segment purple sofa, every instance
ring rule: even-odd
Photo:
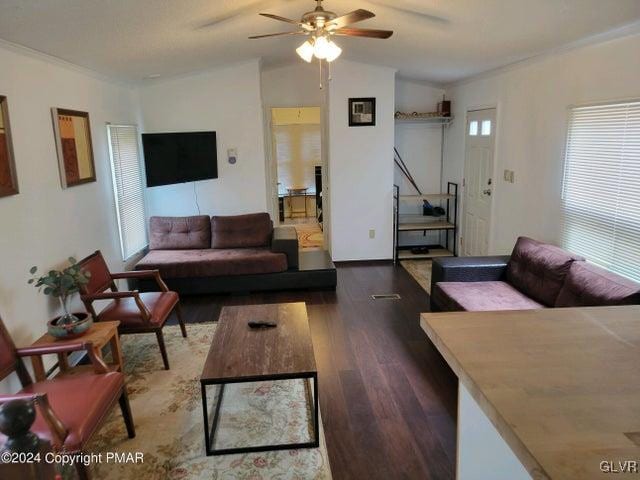
[[[298,268],[298,242],[294,227],[274,227],[268,213],[257,213],[233,216],[151,217],[150,222],[149,252],[135,266],[135,270],[158,270],[168,285],[180,293],[213,293],[225,291],[230,285],[235,290],[259,290],[268,275],[277,274]]]
[[[487,311],[536,309],[543,308],[640,304],[640,284],[634,282],[589,263],[583,258],[552,245],[542,243],[526,237],[519,237],[510,257],[458,257],[437,259],[433,261],[431,307],[432,311]]]

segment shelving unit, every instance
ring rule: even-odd
[[[454,116],[449,116],[445,117],[441,116],[434,116],[432,117],[405,117],[395,118],[395,122],[398,124],[429,124],[437,126],[447,126],[454,121]]]
[[[458,183],[448,182],[447,193],[419,195],[399,195],[399,185],[394,185],[394,264],[399,260],[410,259],[425,259],[449,256],[457,256]],[[444,232],[445,240],[443,245],[426,245],[429,250],[429,253],[412,253],[411,249],[425,245],[400,245],[400,233],[413,231],[435,231]],[[416,214],[400,214],[400,201],[418,202],[422,204],[423,200],[444,203],[446,215],[442,217],[427,216]]]

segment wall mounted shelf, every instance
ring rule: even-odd
[[[422,124],[436,126],[449,126],[453,122],[454,118],[452,115],[448,117],[403,117],[395,118],[396,124]]]

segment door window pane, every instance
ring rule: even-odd
[[[484,120],[482,121],[481,130],[481,135],[484,136],[489,136],[491,133],[491,120]]]

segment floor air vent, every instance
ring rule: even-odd
[[[400,300],[402,297],[398,294],[393,293],[395,294],[377,294],[371,295],[371,298],[375,300]]]

